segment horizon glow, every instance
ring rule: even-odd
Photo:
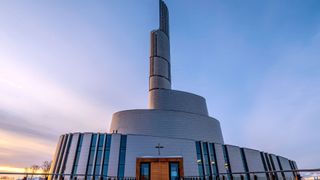
[[[51,2],[33,1],[0,1],[0,167],[23,168],[51,159],[60,135],[69,132],[108,132],[113,112],[128,109],[147,108],[150,31],[158,27],[158,2],[146,0],[136,1],[115,0],[90,2],[81,1],[55,1]],[[189,0],[181,1],[167,0],[170,16],[170,29],[173,88],[201,95],[206,99],[210,115],[220,121],[226,144],[231,144],[266,151],[296,160],[299,168],[319,168],[320,157],[318,153],[320,149],[318,128],[320,124],[320,50],[320,0],[300,1],[213,1],[209,0],[195,1]]]

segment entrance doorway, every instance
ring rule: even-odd
[[[142,158],[137,158],[136,167],[137,180],[179,180],[181,176],[182,178],[183,176],[183,158],[181,157],[140,157]]]

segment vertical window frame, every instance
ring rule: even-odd
[[[79,160],[82,147],[83,137],[85,135],[80,133],[79,136],[78,140],[77,145],[75,156],[73,163],[72,169],[71,172],[72,177],[77,175],[78,165]]]
[[[196,161],[198,168],[198,172],[200,177],[203,176],[203,177],[205,176],[204,165],[203,160],[203,156],[201,144],[203,144],[199,141],[196,141],[195,143],[196,147],[196,151],[197,163]]]
[[[110,156],[110,152],[112,136],[111,134],[106,134],[103,153],[102,171],[102,175],[103,177],[107,177],[108,175],[109,162]]]
[[[121,135],[120,140],[119,156],[118,165],[118,170],[117,177],[119,178],[123,178],[125,173],[125,168],[126,152],[127,136],[128,135]]]

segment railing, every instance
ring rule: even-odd
[[[183,180],[320,180],[320,169],[301,169],[299,170],[294,170],[272,171],[267,171],[245,172],[221,173],[216,175],[210,176],[185,176],[178,179]],[[5,172],[0,172],[0,180],[136,180],[136,177],[124,177],[108,176],[104,176],[89,174],[68,174],[46,173],[33,173],[25,172],[27,173]]]
[[[188,180],[320,180],[320,169],[301,169],[299,170],[291,170],[267,171],[245,172],[240,172],[224,173],[220,173],[216,175],[210,176],[187,176],[183,177],[183,179]]]
[[[26,172],[26,173],[6,172],[0,172],[0,180],[136,180],[136,178],[134,177],[127,177],[107,176],[103,176],[91,174],[70,174],[50,173],[32,173]]]

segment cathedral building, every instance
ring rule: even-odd
[[[224,141],[219,120],[209,116],[205,98],[192,93],[171,89],[171,70],[169,23],[168,9],[165,3],[160,0],[160,28],[151,32],[150,69],[149,82],[149,109],[139,109],[119,111],[113,114],[110,130],[105,133],[72,133],[61,135],[53,159],[51,173],[65,174],[63,178],[70,178],[77,177],[77,179],[100,178],[106,179],[109,177],[147,179],[178,179],[182,177],[199,177],[206,178],[213,177],[238,178],[242,175],[248,179],[253,178],[249,172],[266,172],[254,174],[259,178],[268,179],[274,178],[279,179],[288,179],[296,175],[291,172],[268,172],[270,171],[293,170],[297,169],[296,162],[281,156],[257,150],[226,144]],[[59,178],[59,174],[50,178],[52,179]]]

